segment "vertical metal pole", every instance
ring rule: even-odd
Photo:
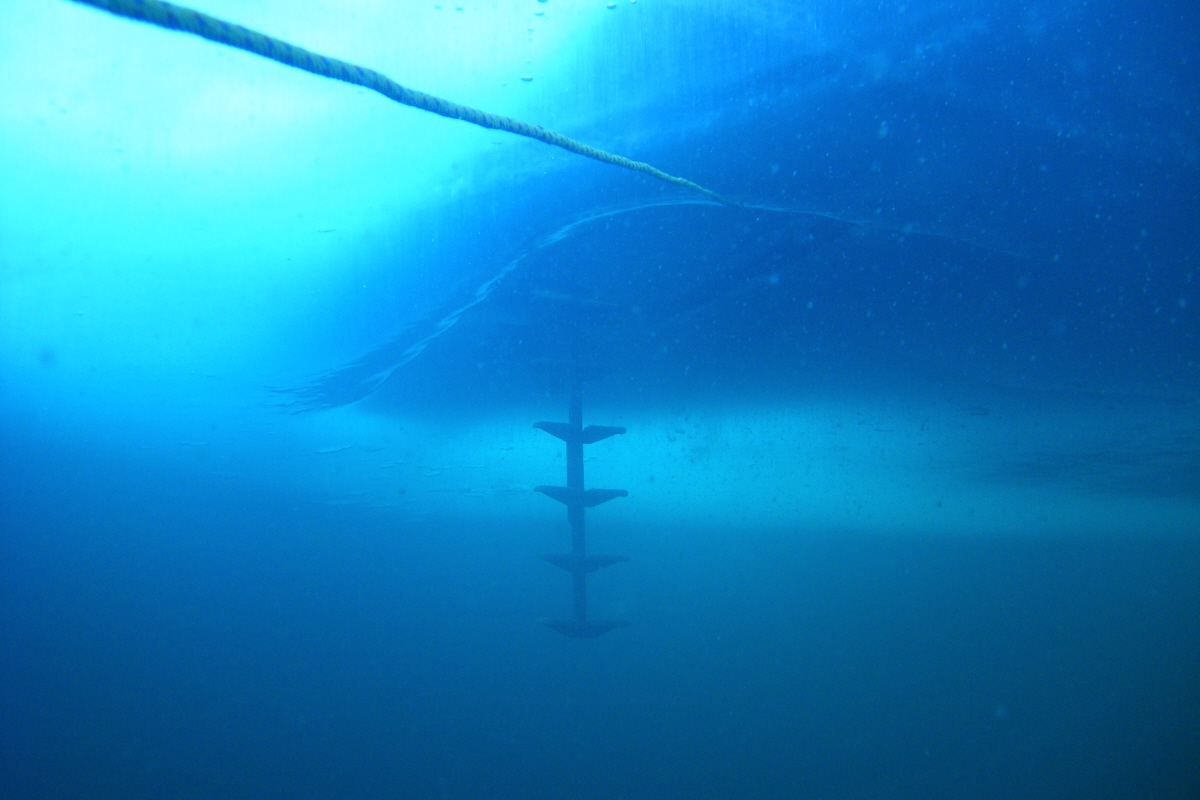
[[[546,555],[546,560],[572,574],[574,609],[574,618],[569,620],[547,620],[547,625],[565,635],[576,638],[593,638],[629,623],[613,620],[588,620],[586,577],[589,572],[629,559],[622,556],[601,556],[588,558],[585,545],[585,513],[588,506],[627,496],[627,491],[618,489],[599,489],[585,490],[583,448],[585,443],[594,443],[626,431],[623,427],[596,425],[583,428],[582,382],[574,378],[569,385],[568,422],[535,422],[534,427],[543,430],[566,444],[567,486],[537,486],[533,489],[566,505],[572,544],[570,555]]]
[[[581,495],[584,490],[582,425],[582,394],[581,383],[577,381],[572,384],[570,397],[568,423],[570,435],[566,442],[567,462],[567,487]],[[581,502],[568,504],[568,518],[572,539],[572,551],[576,558],[577,567],[573,573],[574,613],[577,620],[583,621],[587,620],[586,571],[584,567],[585,550],[585,509]]]

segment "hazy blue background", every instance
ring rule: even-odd
[[[239,52],[54,0],[8,0],[0,15],[0,797],[826,798],[1193,797],[1200,795],[1200,113],[1200,12],[1192,2],[721,3],[674,0],[462,2],[209,2],[202,10],[380,71],[411,87],[529,121],[692,179],[744,204],[721,208],[653,180],[505,134],[445,120]],[[630,496],[589,512],[590,546],[633,559],[590,578],[595,615],[633,623],[596,641],[570,641],[536,623],[569,611],[569,578],[537,557],[567,548],[564,512],[531,487],[564,480],[562,446],[530,425],[566,417],[565,362],[586,365],[585,420],[630,430],[587,450],[588,485],[629,489]]]

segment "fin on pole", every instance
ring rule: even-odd
[[[546,626],[572,638],[594,638],[630,623],[622,621],[589,619],[587,611],[586,576],[605,567],[630,560],[624,555],[587,555],[585,538],[585,510],[629,494],[624,489],[584,489],[583,446],[626,432],[623,427],[591,425],[584,427],[582,423],[582,394],[580,384],[572,386],[568,422],[537,422],[533,426],[565,442],[567,454],[567,486],[537,486],[534,490],[566,505],[572,541],[572,553],[544,556],[546,561],[572,574],[574,598],[574,619],[542,621]]]
[[[576,638],[595,638],[614,629],[628,626],[630,623],[623,621],[573,620],[543,620],[542,624],[569,637]]]
[[[569,572],[578,572],[591,573],[608,566],[615,564],[629,561],[628,556],[610,555],[589,555],[581,556],[573,554],[554,554],[543,556],[544,560]]]
[[[538,486],[533,489],[568,506],[581,506],[585,508],[590,508],[619,497],[625,497],[629,494],[624,490],[602,489],[578,490],[570,487],[554,486]]]
[[[573,430],[570,423],[546,422],[534,423],[534,428],[542,430],[565,442],[569,442],[577,440],[584,444],[592,444],[603,440],[615,435],[624,434],[627,430],[623,427],[611,426],[589,425],[578,431]]]

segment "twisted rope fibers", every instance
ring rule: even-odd
[[[310,73],[367,88],[400,103],[449,118],[462,120],[485,128],[502,130],[549,144],[598,161],[649,175],[662,181],[694,191],[725,205],[739,205],[696,183],[664,172],[650,165],[607,152],[534,125],[459,104],[400,85],[379,72],[312,52],[256,31],[210,16],[192,9],[157,0],[73,0],[119,16],[186,33],[249,52]]]

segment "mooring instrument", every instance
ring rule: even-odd
[[[571,553],[544,556],[546,561],[571,573],[573,588],[573,617],[569,619],[543,620],[548,627],[573,638],[593,638],[629,624],[625,621],[589,619],[587,604],[587,575],[602,568],[630,560],[627,556],[611,555],[589,555],[586,550],[585,533],[585,510],[616,498],[629,496],[624,489],[585,489],[583,447],[626,432],[624,427],[582,424],[582,385],[576,381],[570,388],[568,422],[537,422],[533,426],[548,433],[564,442],[566,446],[566,486],[537,485],[534,490],[566,505],[572,546]]]

